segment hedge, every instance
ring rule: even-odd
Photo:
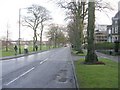
[[[114,43],[105,42],[103,43],[97,43],[96,42],[95,47],[96,51],[98,49],[114,49]]]
[[[111,50],[109,49],[114,49],[115,47],[115,43],[105,42],[101,43],[96,43],[95,46],[96,51],[97,50],[101,50],[102,48],[102,50],[106,49]],[[87,44],[83,46],[83,48],[87,48]],[[119,43],[119,47],[120,49],[120,45]]]

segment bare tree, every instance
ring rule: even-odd
[[[55,47],[60,46],[61,43],[62,45],[65,44],[66,40],[65,34],[63,33],[61,27],[57,25],[53,24],[51,24],[49,28],[49,31],[47,32],[47,36],[52,43],[53,41],[53,46]]]
[[[29,7],[28,6],[27,11],[28,15],[24,17],[23,21],[23,23],[24,21],[23,26],[26,26],[30,28],[34,31],[33,44],[33,51],[35,51],[35,47],[37,40],[37,31],[41,24],[41,28],[40,31],[41,29],[40,40],[40,44],[42,42],[42,38],[43,26],[43,22],[49,19],[48,10],[45,9],[47,8],[37,5],[33,5]]]
[[[95,3],[95,0],[93,0],[93,2],[89,2],[88,5],[88,19],[87,34],[87,44],[88,42],[87,50],[87,54],[85,59],[85,63],[88,64],[93,64],[97,62],[98,62],[98,58],[95,52],[94,35],[95,25],[95,9],[100,11],[104,11],[104,9],[114,10],[111,8],[113,7],[109,7],[111,6],[107,3],[105,3],[105,4],[101,2],[103,0],[97,1]]]
[[[75,40],[74,43],[71,44],[74,44],[74,49],[78,51],[78,53],[83,53],[82,50],[81,45],[82,47],[83,37],[83,33],[84,23],[85,17],[87,14],[87,8],[85,7],[86,3],[87,2],[78,1],[76,2],[68,2],[65,4],[60,2],[59,5],[63,8],[67,9],[67,18],[65,19],[71,19],[72,23],[72,27],[69,25],[68,24],[69,29],[67,30],[70,30],[73,28],[75,28],[73,30],[76,32],[74,32],[76,36],[75,37],[73,40],[71,36],[72,42],[74,40]],[[70,35],[72,36],[74,35]]]
[[[9,37],[10,33],[9,32],[9,26],[7,22],[7,26],[6,37],[6,53],[8,51],[8,47]]]
[[[42,48],[42,39],[44,27],[44,23],[47,21],[52,19],[50,15],[48,14],[50,13],[47,9],[43,8],[42,10],[41,17],[40,16],[41,20],[40,26],[41,24],[40,29],[40,35],[39,33],[40,39],[40,51]]]
[[[68,32],[71,33],[73,32],[71,31],[76,31],[74,32],[76,36],[75,37],[75,38],[74,37],[73,35],[71,35],[72,37],[71,37],[72,43],[75,47],[74,46],[75,50],[78,50],[76,51],[81,52],[81,46],[84,39],[83,40],[83,35],[84,23],[85,19],[88,19],[88,9],[89,9],[87,5],[88,5],[88,2],[86,2],[83,0],[79,1],[81,0],[75,1],[77,0],[72,1],[72,2],[64,0],[65,1],[61,0],[60,1],[59,3],[58,1],[59,6],[60,6],[66,10],[67,10],[67,18],[65,19],[68,19],[72,21],[72,26],[70,25],[67,26],[69,27],[68,30],[73,30]],[[108,2],[103,2],[103,0],[96,0],[95,3],[95,10],[102,11],[100,12],[105,12],[105,10],[113,10],[113,9]],[[72,39],[73,37],[74,39],[73,39]],[[73,41],[74,40],[74,43],[73,42]]]

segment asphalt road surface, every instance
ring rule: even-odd
[[[71,56],[70,52],[70,48],[68,47],[62,47],[64,48],[60,48],[47,51],[31,55],[18,58],[11,59],[2,61],[0,61],[0,65],[2,65],[2,73],[0,76],[0,80],[2,84],[2,88],[75,88],[75,81],[73,71]]]

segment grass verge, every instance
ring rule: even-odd
[[[81,56],[85,56],[87,54],[85,52],[77,54],[78,51],[74,50],[72,50],[72,54],[74,55]]]
[[[118,88],[118,63],[116,62],[114,62],[108,59],[102,58],[100,58],[99,61],[101,61],[105,63],[107,65],[88,65],[80,64],[85,60],[83,59],[78,60],[80,61],[75,61],[75,66],[76,74],[78,82],[80,88]]]

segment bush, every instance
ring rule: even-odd
[[[95,44],[95,48],[96,50],[100,49],[104,49],[102,50],[107,49],[114,49],[114,43],[105,42],[103,43],[97,43]]]
[[[110,49],[114,50],[114,49],[119,47],[120,49],[120,42],[118,47],[117,44],[115,47],[115,43],[105,42],[102,43],[95,43],[95,49],[98,50],[112,50]],[[87,45],[86,43],[83,47],[83,48],[87,49]]]

